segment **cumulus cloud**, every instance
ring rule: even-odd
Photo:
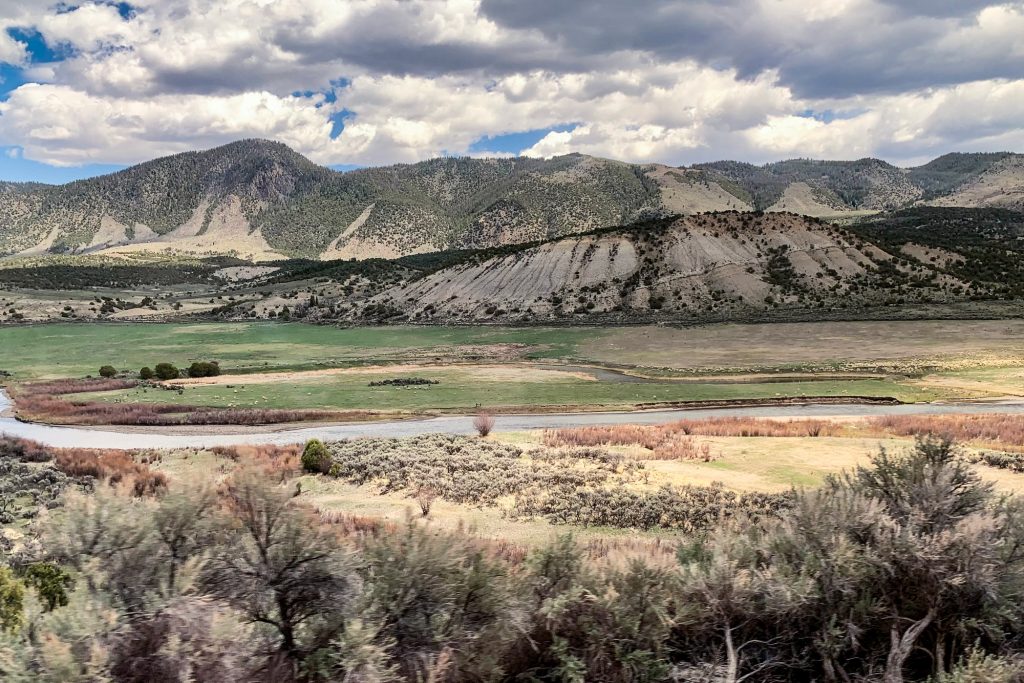
[[[124,163],[253,136],[276,138],[321,163],[372,164],[414,161],[441,154],[467,153],[479,139],[524,131],[557,128],[522,153],[544,156],[576,151],[629,160],[686,163],[731,157],[760,162],[787,156],[850,158],[875,155],[906,163],[954,149],[1022,149],[1024,125],[1024,3],[989,0],[693,0],[421,0],[134,0],[130,14],[107,1],[79,2],[73,6],[0,0],[0,28],[35,31],[63,59],[38,64],[16,33],[0,30],[0,61],[20,67],[23,81],[0,102],[0,143],[22,147],[24,157],[62,165],[96,162]],[[333,138],[330,116],[345,112],[345,128]]]

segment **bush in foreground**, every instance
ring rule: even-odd
[[[365,682],[598,681],[602,683],[855,681],[963,683],[1020,683],[1024,650],[1024,500],[997,495],[946,440],[924,439],[905,453],[880,452],[871,462],[814,490],[793,492],[790,505],[774,514],[718,518],[708,527],[661,538],[678,549],[595,559],[568,534],[531,551],[409,517],[404,524],[309,510],[290,484],[240,466],[214,488],[175,481],[163,496],[133,499],[114,488],[99,485],[89,497],[70,490],[30,533],[17,559],[0,558],[0,679],[16,681],[110,680],[119,683],[192,680],[291,683]],[[470,443],[502,460],[496,443],[463,437],[446,444],[456,449]],[[417,448],[404,449],[414,480]]]
[[[331,459],[329,451],[323,442],[317,439],[312,439],[306,443],[301,457],[302,467],[306,472],[315,473],[329,473],[331,466]]]
[[[117,369],[110,365],[105,365],[99,368],[99,374],[100,376],[107,379],[115,377],[117,374]]]

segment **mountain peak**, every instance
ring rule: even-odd
[[[727,161],[675,168],[658,164],[636,165],[575,153],[545,159],[444,157],[416,163],[338,173],[316,164],[281,142],[251,137],[214,148],[159,158],[112,174],[60,186],[2,185],[0,194],[0,254],[88,252],[110,249],[176,249],[199,253],[239,253],[237,245],[248,244],[244,253],[337,258],[391,257],[456,248],[474,248],[540,240],[661,215],[724,211],[781,211],[821,217],[842,217],[933,202],[964,206],[1018,206],[1024,193],[1024,169],[1005,154],[948,155],[916,169],[900,169],[874,158],[845,161],[794,159],[759,166]]]

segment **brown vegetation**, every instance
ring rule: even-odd
[[[161,472],[153,471],[146,463],[138,462],[128,451],[80,449],[55,449],[55,467],[71,477],[88,477],[106,481],[113,486],[124,482],[136,497],[156,494],[166,490],[168,485],[167,476]]]
[[[958,414],[954,415],[920,416],[916,415],[877,417],[869,422],[871,428],[880,432],[900,436],[915,436],[921,434],[933,433],[953,440],[1005,449],[1024,449],[1024,418],[1018,415],[1001,415],[997,414],[979,415]]]
[[[76,379],[70,378],[45,381],[22,385],[18,387],[19,393],[25,393],[33,395],[60,395],[78,393],[110,391],[128,389],[137,386],[138,382],[134,380],[110,378],[99,378]]]
[[[62,380],[21,385],[10,391],[20,418],[25,420],[60,424],[164,426],[183,425],[259,425],[314,421],[354,421],[371,419],[375,414],[368,411],[339,411],[320,409],[282,409],[226,408],[154,403],[114,403],[98,401],[75,401],[62,398],[66,394],[126,389],[136,386],[135,380]]]
[[[473,421],[474,428],[481,437],[487,437],[493,429],[495,422],[494,417],[486,413],[481,413],[476,416]]]
[[[302,446],[295,444],[278,445],[265,444],[261,445],[241,445],[210,448],[211,452],[240,464],[255,468],[272,478],[283,481],[301,474],[302,468],[301,462]]]
[[[621,425],[605,427],[587,427],[544,430],[543,443],[550,447],[571,446],[639,446],[652,452],[644,459],[665,460],[701,460],[707,462],[713,460],[710,445],[705,443],[699,443],[678,427],[679,422],[665,425]]]

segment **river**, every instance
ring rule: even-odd
[[[472,416],[449,416],[398,421],[319,425],[265,432],[240,432],[240,428],[225,426],[220,432],[214,427],[204,427],[202,433],[181,433],[181,428],[162,432],[157,428],[134,432],[114,431],[100,427],[67,427],[19,422],[11,416],[11,400],[1,388],[0,390],[0,418],[0,433],[32,440],[55,447],[138,449],[186,448],[251,444],[277,444],[302,443],[309,439],[336,440],[360,437],[398,437],[434,433],[473,434]],[[495,431],[507,431],[593,425],[638,424],[658,424],[686,418],[692,419],[719,416],[821,418],[836,416],[866,416],[971,413],[1019,414],[1024,418],[1023,402],[883,405],[843,405],[810,403],[795,405],[722,408],[657,410],[637,412],[604,412],[495,415]]]

